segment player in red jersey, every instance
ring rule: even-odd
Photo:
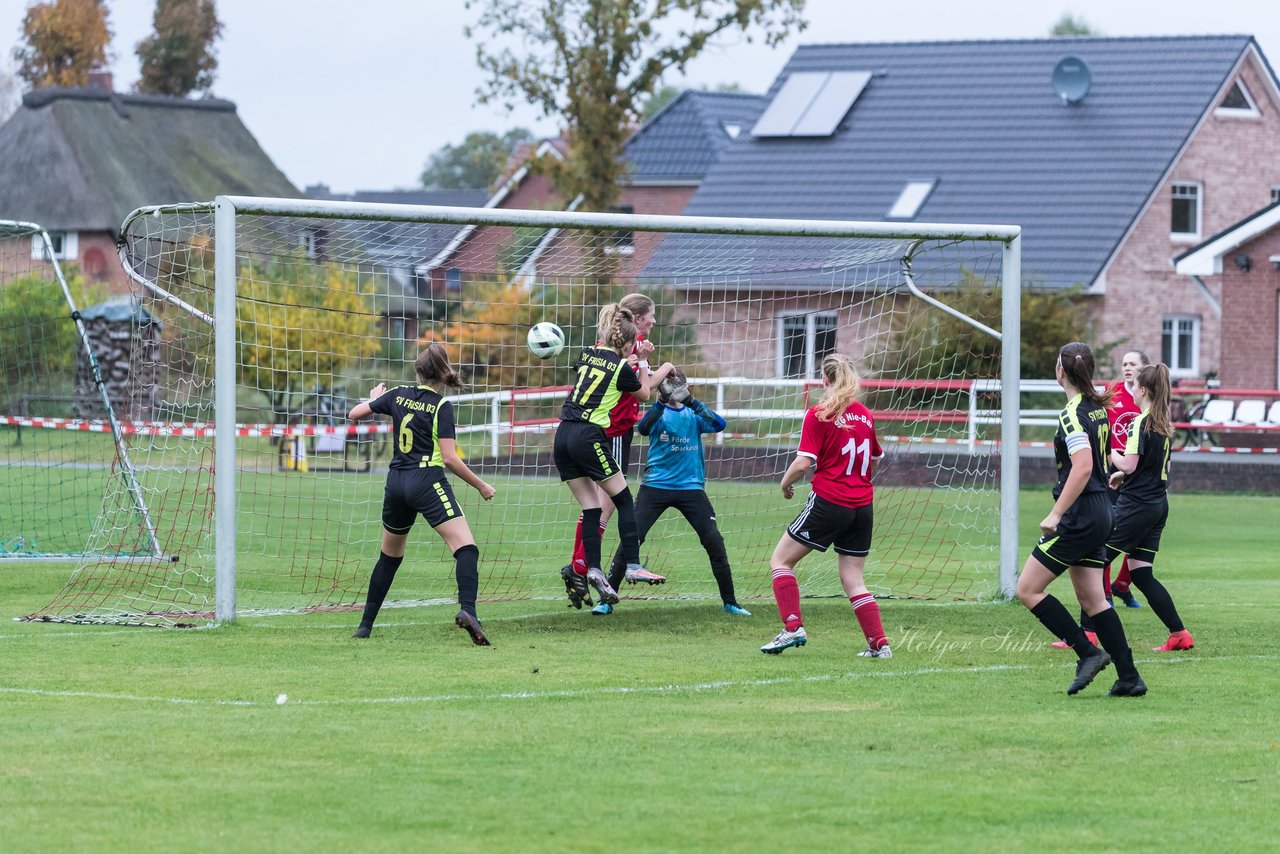
[[[783,496],[789,500],[794,496],[794,487],[810,467],[815,467],[809,500],[779,541],[771,558],[774,596],[785,628],[760,650],[767,654],[778,654],[787,648],[803,646],[807,641],[800,608],[800,595],[794,566],[814,549],[824,552],[833,545],[837,554],[840,580],[869,646],[859,656],[886,659],[893,656],[884,632],[877,603],[865,585],[863,573],[872,538],[873,489],[870,477],[874,462],[883,457],[870,411],[856,399],[860,377],[851,359],[834,353],[822,362],[823,401],[806,412],[796,459],[785,472],[780,485]]]
[[[656,321],[656,306],[652,299],[642,294],[632,293],[623,298],[618,304],[632,314],[637,331],[637,338],[627,360],[642,382],[650,389],[657,385],[646,357],[656,348],[647,338]],[[640,421],[640,400],[632,394],[624,394],[609,413],[609,425],[605,430],[605,436],[610,442],[610,449],[624,476],[630,475],[630,457],[635,425]],[[570,567],[575,573],[582,574],[588,571],[582,534],[582,516],[578,518]],[[639,567],[634,567],[627,571],[625,580],[630,583],[663,584],[666,578]],[[601,490],[598,495],[602,510],[599,526],[601,540],[615,508],[609,497]]]
[[[1125,353],[1122,359],[1122,378],[1112,386],[1113,402],[1107,413],[1111,421],[1112,450],[1124,454],[1131,427],[1141,413],[1141,408],[1134,398],[1137,388],[1137,376],[1141,369],[1151,364],[1146,352],[1135,350]],[[1113,583],[1105,576],[1108,593],[1121,599],[1128,608],[1141,608],[1140,604],[1130,590],[1132,582],[1128,557],[1126,556]]]

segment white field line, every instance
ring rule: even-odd
[[[521,700],[583,699],[614,696],[671,694],[843,681],[858,681],[877,678],[906,678],[939,674],[992,673],[1053,669],[1063,670],[1064,661],[1039,664],[973,666],[956,668],[932,667],[838,674],[822,674],[800,677],[781,677],[747,680],[718,680],[712,682],[633,687],[625,686],[539,691],[498,692],[479,694],[462,693],[389,697],[357,697],[321,700],[289,699],[288,705],[325,706],[470,703]],[[282,705],[274,699],[252,700],[203,699],[9,687],[0,686],[0,694],[61,698],[82,698],[171,705],[244,706],[252,707]],[[1216,659],[1199,656],[1183,657],[1138,658],[1139,663],[1181,664],[1210,662]],[[1280,655],[1257,655],[1231,658],[1236,661],[1280,661]]]

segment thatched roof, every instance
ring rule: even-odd
[[[146,204],[207,201],[221,193],[289,197],[301,195],[265,153],[239,119],[234,103],[217,99],[192,100],[181,98],[119,94],[97,89],[50,89],[28,92],[19,109],[0,129],[0,217],[35,221],[50,230],[115,232],[128,212]]]

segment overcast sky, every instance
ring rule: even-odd
[[[217,47],[219,66],[213,94],[236,102],[240,116],[268,154],[298,188],[322,181],[338,192],[414,187],[430,153],[474,130],[500,130],[522,124],[540,133],[553,133],[558,125],[527,109],[509,115],[499,107],[475,107],[474,94],[481,77],[474,60],[474,46],[461,32],[474,15],[458,0],[216,0],[225,31]],[[688,77],[665,80],[672,85],[705,88],[734,82],[747,91],[764,92],[797,45],[810,43],[1043,37],[1067,10],[1106,36],[1253,34],[1274,66],[1280,63],[1280,16],[1273,0],[1167,0],[1159,5],[1135,0],[1077,0],[1061,4],[1020,0],[879,0],[808,0],[808,29],[775,50],[736,37],[709,50],[689,67]],[[139,77],[134,47],[150,30],[154,0],[109,0],[116,89],[130,90]],[[0,0],[0,68],[13,72],[12,53],[29,0]]]

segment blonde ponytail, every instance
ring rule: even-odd
[[[830,354],[824,358],[822,365],[822,374],[826,381],[827,385],[823,398],[816,410],[820,421],[830,422],[843,413],[856,398],[860,385],[860,376],[852,360],[840,354]]]

